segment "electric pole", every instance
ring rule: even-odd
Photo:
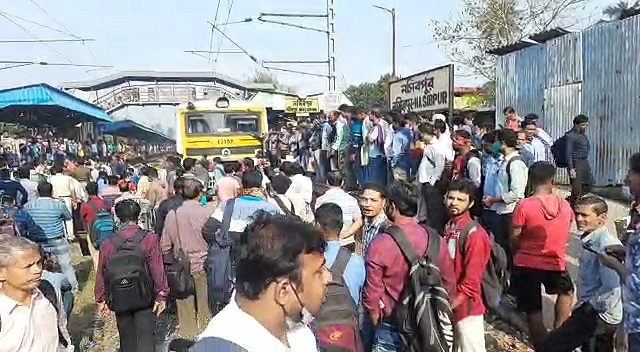
[[[392,78],[396,79],[396,27],[397,29],[396,20],[396,13],[395,8],[391,8],[391,9],[377,5],[373,5],[374,7],[382,10],[389,13],[391,15],[392,33],[392,49],[391,47],[392,53],[391,52],[392,60],[392,71],[391,69]]]
[[[336,91],[336,78],[335,55],[335,7],[334,0],[327,0],[327,54],[328,76],[328,85],[329,91]]]

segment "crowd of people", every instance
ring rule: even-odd
[[[540,127],[537,115],[518,116],[513,108],[506,108],[504,129],[465,118],[459,126],[448,126],[443,115],[422,116],[343,107],[306,125],[269,135],[265,160],[246,159],[223,163],[220,159],[167,157],[160,165],[131,168],[116,155],[109,163],[92,161],[92,156],[67,156],[49,168],[50,176],[41,175],[27,159],[13,176],[6,164],[0,165],[0,190],[10,203],[5,207],[0,244],[0,339],[6,351],[53,351],[73,344],[66,329],[79,285],[71,262],[71,246],[86,241],[96,270],[94,294],[100,315],[115,315],[122,352],[156,351],[156,319],[169,308],[177,315],[177,329],[168,337],[174,350],[217,351],[486,351],[484,316],[514,298],[518,310],[526,315],[529,335],[535,351],[613,351],[617,340],[628,336],[628,352],[640,352],[640,315],[636,299],[640,294],[640,232],[637,206],[632,207],[629,239],[623,243],[606,229],[607,202],[587,194],[594,182],[589,165],[588,117],[579,114],[565,136],[555,141]],[[577,279],[567,271],[567,249],[574,221],[583,247]],[[640,205],[640,153],[629,159],[628,192]],[[542,314],[542,286],[548,294],[557,294],[553,330],[547,331]],[[558,167],[566,167],[573,187],[567,200],[553,192]],[[59,330],[40,329],[47,322]]]

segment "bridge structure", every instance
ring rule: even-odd
[[[243,99],[251,99],[260,94],[281,96],[282,100],[287,96],[296,96],[292,94],[278,91],[273,84],[243,82],[215,72],[141,71],[124,71],[109,76],[92,80],[61,83],[60,88],[74,95],[103,108],[110,114],[131,106],[143,107],[148,106],[176,106],[182,103],[214,97],[225,96]]]

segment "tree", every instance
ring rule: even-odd
[[[276,75],[266,70],[255,70],[253,74],[247,80],[252,83],[257,83],[272,84],[276,89],[284,91],[290,93],[295,93],[295,89],[292,87],[281,83],[276,76]]]
[[[636,0],[633,4],[627,1],[621,1],[615,4],[608,6],[604,8],[603,13],[607,18],[609,20],[621,20],[632,16],[636,14],[640,9],[640,0]]]
[[[349,86],[344,92],[346,96],[350,99],[355,106],[362,108],[371,108],[375,107],[384,108],[388,108],[388,84],[392,79],[390,74],[384,74],[375,82],[366,82],[356,85]]]
[[[494,79],[495,71],[495,57],[485,53],[492,49],[514,43],[536,33],[558,27],[574,27],[579,21],[576,16],[585,6],[588,0],[463,0],[463,9],[456,19],[436,20],[431,23],[435,40],[440,41],[452,61],[459,64],[475,75],[481,76],[490,81]]]

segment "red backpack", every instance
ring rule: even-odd
[[[319,314],[313,322],[313,329],[318,339],[320,350],[328,352],[362,352],[363,349],[358,321],[358,309],[344,281],[343,276],[346,267],[351,257],[351,251],[346,248],[341,247],[338,252],[336,259],[330,269],[332,278],[328,285],[326,299],[322,305]]]

